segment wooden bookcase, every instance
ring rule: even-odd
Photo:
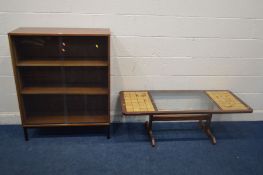
[[[27,128],[40,127],[75,126],[105,126],[107,129],[107,136],[110,137],[110,33],[109,29],[89,29],[59,28],[19,28],[9,33],[9,40],[13,66],[22,124],[24,131],[25,139],[28,140]]]

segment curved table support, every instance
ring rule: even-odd
[[[155,139],[153,135],[152,128],[152,117],[154,116],[149,116],[149,123],[147,120],[145,123],[145,127],[149,136],[151,143],[152,147],[156,146],[155,145]]]
[[[211,121],[212,115],[209,115],[209,117],[206,121],[206,123],[205,123],[201,120],[199,120],[199,124],[202,129],[207,135],[210,139],[212,144],[216,144],[216,139],[212,132],[211,127]]]
[[[156,144],[155,138],[154,138],[152,129],[152,125],[153,121],[170,121],[189,120],[199,120],[199,124],[201,128],[207,135],[211,141],[212,144],[216,144],[216,138],[213,134],[211,128],[211,124],[212,114],[189,114],[185,115],[149,115],[149,121],[146,121],[145,123],[145,127],[146,129],[151,142],[152,147],[154,147]],[[207,121],[204,124],[203,120]]]

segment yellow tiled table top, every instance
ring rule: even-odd
[[[170,93],[174,97],[180,96],[181,93],[187,96],[187,91],[177,90],[172,91],[122,91],[121,93],[122,107],[123,113],[128,115],[163,114],[174,114],[178,113],[178,114],[190,112],[197,113],[203,113],[201,112],[208,113],[206,112],[213,113],[250,113],[254,110],[247,105],[230,91],[226,90],[212,90],[202,91],[198,90],[194,91],[189,91],[189,93],[193,93],[200,94],[205,93],[210,99],[214,104],[218,106],[218,108],[212,108],[210,109],[202,108],[194,110],[186,108],[185,110],[182,106],[179,110],[179,108],[172,108],[166,111],[158,110],[160,104],[158,102],[156,106],[154,101],[156,97],[156,92],[162,94]],[[151,95],[153,95],[153,100],[151,96]]]
[[[148,92],[144,91],[136,92],[129,91],[131,92],[124,92],[124,98],[126,110],[128,112],[151,112],[155,111],[155,110],[152,103],[150,98]]]
[[[248,108],[243,104],[235,97],[229,92],[227,91],[206,91],[207,95],[213,100],[214,100],[219,107],[223,110],[245,110]]]

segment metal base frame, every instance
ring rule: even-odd
[[[23,129],[24,137],[25,141],[29,141],[28,133],[28,129],[33,127],[23,127]],[[111,127],[112,126],[108,125],[106,127],[106,135],[107,139],[110,139],[111,137]]]

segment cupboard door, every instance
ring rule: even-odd
[[[65,85],[67,92],[65,97],[66,111],[66,119],[67,123],[107,123],[108,95],[108,66],[72,66],[70,67],[64,67]],[[62,37],[62,45],[65,50],[62,54],[63,60],[68,61],[81,60],[86,61],[107,60],[108,49],[107,42],[107,37],[67,37]],[[73,90],[76,89],[76,93],[72,93]]]
[[[65,71],[63,66],[18,66],[17,69],[19,73],[21,85],[22,100],[24,104],[25,113],[24,120],[26,124],[61,124],[66,123],[65,112],[66,112],[65,105],[65,96],[64,92],[65,84]],[[61,37],[53,36],[17,36],[14,38],[15,44],[15,48],[16,58],[18,63],[23,62],[28,62],[32,63],[42,61],[51,61],[49,62],[58,61],[63,61],[63,57],[61,53]]]

